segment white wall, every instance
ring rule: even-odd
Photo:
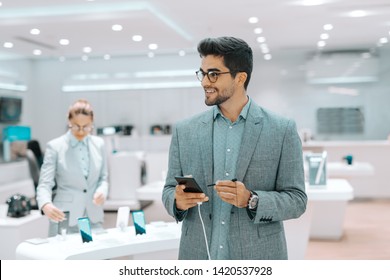
[[[0,68],[7,67],[19,73],[29,84],[29,92],[18,94],[24,97],[23,119],[21,125],[30,125],[32,129],[32,136],[43,143],[64,133],[66,125],[66,113],[69,105],[78,98],[87,98],[95,108],[95,125],[99,126],[128,123],[135,125],[139,133],[144,135],[149,133],[149,126],[155,123],[171,123],[207,109],[203,102],[204,96],[201,88],[172,89],[132,90],[105,92],[65,93],[60,90],[62,86],[73,74],[92,73],[110,73],[180,69],[191,69],[195,71],[199,68],[200,60],[196,53],[185,57],[158,55],[152,59],[145,57],[127,57],[113,58],[108,61],[101,59],[91,59],[86,62],[76,59],[63,62],[56,60],[46,60],[1,62]],[[390,61],[390,50],[382,49],[380,56],[381,67],[380,82],[366,84],[355,84],[347,86],[358,90],[360,95],[356,97],[329,94],[326,86],[308,85],[305,81],[305,55],[297,51],[286,51],[273,55],[272,61],[264,61],[259,53],[255,53],[255,66],[248,93],[255,101],[267,108],[295,119],[299,128],[309,128],[315,133],[316,129],[315,122],[317,107],[337,107],[360,106],[364,107],[366,123],[364,135],[332,136],[316,136],[318,140],[340,139],[360,140],[371,139],[385,139],[390,132],[390,111],[387,106],[390,102],[390,73],[386,61]],[[9,95],[9,92],[1,91],[0,95]]]

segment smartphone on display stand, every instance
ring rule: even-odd
[[[63,235],[67,233],[69,224],[69,218],[70,214],[69,211],[63,211],[63,212],[65,215],[65,219],[62,221],[58,222],[58,232],[56,232],[60,235]]]
[[[179,184],[184,185],[186,186],[184,190],[183,190],[184,192],[203,193],[203,191],[200,187],[196,181],[193,177],[175,176],[175,178],[178,183]]]
[[[80,217],[82,218],[78,218],[78,225],[82,239],[83,243],[89,242],[93,241],[92,236],[91,228],[89,218],[87,217]]]
[[[130,208],[126,206],[124,207],[119,207],[117,214],[116,227],[122,229],[120,230],[125,231],[125,229],[128,225],[130,210]]]
[[[137,210],[132,212],[132,216],[135,229],[136,233],[136,235],[141,234],[146,234],[146,227],[144,211],[142,210]]]

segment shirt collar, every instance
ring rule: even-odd
[[[238,120],[240,117],[246,120],[249,110],[249,108],[251,103],[251,99],[248,95],[248,101],[246,105],[245,105],[241,111]],[[213,119],[215,120],[217,117],[219,115],[224,117],[222,113],[219,108],[219,106],[214,106],[213,111]]]
[[[87,135],[84,139],[80,141],[77,139],[75,137],[70,131],[70,129],[67,133],[69,134],[70,139],[70,143],[71,147],[75,147],[80,143],[86,145],[88,145],[88,140],[90,136],[91,135]]]

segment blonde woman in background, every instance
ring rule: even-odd
[[[58,228],[58,222],[65,220],[64,210],[70,212],[68,233],[78,232],[77,218],[86,216],[90,219],[92,228],[102,228],[104,213],[102,206],[104,204],[108,191],[107,177],[108,176],[105,149],[103,139],[92,135],[94,114],[91,106],[87,100],[80,99],[70,106],[68,114],[68,131],[63,135],[55,139],[48,142],[40,175],[39,184],[37,190],[37,200],[39,208],[50,219],[49,236],[56,236]],[[57,187],[54,199],[52,199],[53,193],[53,186]]]

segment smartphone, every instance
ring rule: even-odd
[[[65,215],[65,219],[63,221],[59,222],[58,223],[58,232],[56,232],[60,235],[62,235],[63,231],[65,231],[65,234],[68,230],[69,222],[69,218],[70,214],[69,211],[65,211],[63,212]]]
[[[122,207],[119,207],[117,214],[116,227],[119,228],[123,231],[128,225],[129,218],[130,208],[126,206]]]
[[[83,244],[84,243],[93,241],[92,238],[92,234],[91,229],[90,222],[88,217],[80,217],[82,218],[78,218],[78,225],[82,239]]]
[[[135,229],[136,233],[136,235],[141,234],[146,234],[146,229],[145,218],[143,210],[136,210],[132,212],[132,216]]]
[[[179,185],[180,184],[184,185],[187,187],[182,191],[186,192],[201,193],[203,193],[203,191],[200,187],[196,181],[193,177],[189,177],[177,176],[175,178]]]

